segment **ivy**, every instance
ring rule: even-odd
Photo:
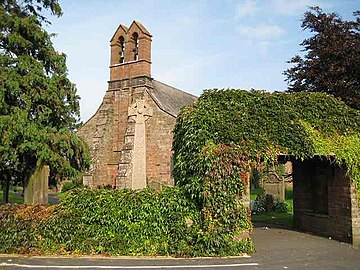
[[[176,185],[184,186],[191,197],[196,200],[201,210],[201,217],[204,221],[201,228],[205,235],[211,234],[223,244],[226,237],[233,237],[240,231],[245,231],[250,229],[248,218],[245,214],[241,198],[244,194],[244,185],[248,179],[247,174],[251,166],[255,166],[260,162],[275,163],[279,154],[287,155],[299,159],[310,159],[317,155],[334,158],[335,162],[340,165],[346,164],[348,176],[360,187],[360,112],[349,107],[344,103],[332,97],[319,93],[270,93],[263,91],[249,91],[231,89],[223,90],[214,89],[205,91],[193,106],[182,108],[175,127],[173,147],[175,154],[175,162],[174,173]],[[232,208],[235,212],[227,211]]]
[[[359,168],[360,146],[358,142],[360,134],[360,112],[347,106],[342,102],[325,94],[315,93],[269,93],[262,91],[248,91],[231,89],[227,90],[216,90],[206,90],[193,107],[185,107],[179,116],[175,130],[174,148],[177,161],[175,173],[179,181],[197,172],[190,172],[194,167],[203,148],[211,141],[215,144],[234,145],[241,145],[243,152],[250,156],[253,161],[260,157],[265,160],[273,161],[279,153],[285,154],[304,159],[311,158],[315,155],[334,156],[338,164],[346,163],[350,168],[349,172],[353,178],[357,177],[356,168]]]

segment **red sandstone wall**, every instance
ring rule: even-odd
[[[116,179],[119,174],[119,165],[126,170],[127,165],[122,163],[131,161],[131,153],[132,147],[128,142],[125,146],[125,134],[128,128],[128,107],[138,98],[144,98],[153,111],[153,116],[146,121],[146,144],[147,176],[148,186],[155,188],[159,188],[163,185],[173,185],[173,181],[171,175],[172,142],[173,134],[172,134],[176,119],[167,113],[161,110],[146,91],[147,87],[142,86],[136,87],[131,87],[128,83],[127,86],[109,91],[107,91],[102,104],[96,113],[78,132],[88,143],[91,148],[93,157],[93,169],[89,172],[85,178],[89,186],[94,187],[109,185],[120,188],[125,187],[130,187],[127,178]]]
[[[135,62],[130,62],[122,64],[115,65],[110,67],[110,77],[112,81],[115,80],[127,79],[136,77],[141,76],[150,76],[151,70],[151,62],[142,59]]]
[[[175,125],[176,119],[172,116],[161,110],[159,108],[151,98],[149,95],[146,95],[146,100],[153,109],[153,116],[146,123],[147,170],[147,178],[148,186],[155,188],[159,188],[163,185],[173,185],[173,180],[171,176],[171,167],[173,130]]]
[[[298,228],[343,241],[352,242],[352,209],[353,211],[351,200],[353,193],[352,185],[349,177],[345,175],[344,169],[337,166],[333,166],[327,161],[318,161],[313,162],[307,161],[294,161],[293,166],[294,192],[294,225]],[[314,184],[315,178],[323,178],[327,180],[328,186],[327,191],[328,213],[321,214],[312,212],[313,206],[320,200],[320,196],[325,196],[321,193],[316,193],[315,197],[312,192]]]
[[[125,89],[121,91],[107,91],[105,95],[104,100],[100,107],[93,117],[78,131],[78,134],[86,140],[92,150],[93,161],[91,173],[92,179],[88,175],[87,179],[89,186],[93,187],[109,185],[114,185],[117,172],[118,164],[120,157],[120,151],[124,143],[124,136],[127,126],[127,109],[129,101],[129,89]]]
[[[351,188],[351,199],[352,209],[351,213],[352,225],[352,240],[353,246],[360,248],[360,206],[359,204],[360,200],[358,192],[354,183],[352,183]]]

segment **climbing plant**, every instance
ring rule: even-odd
[[[360,112],[349,107],[339,100],[321,93],[270,93],[262,91],[249,91],[231,89],[225,90],[206,90],[193,106],[183,108],[177,119],[174,135],[175,166],[174,173],[177,185],[185,186],[190,195],[196,198],[206,211],[201,212],[204,220],[216,220],[220,228],[226,227],[228,213],[223,209],[230,209],[239,202],[239,197],[232,195],[241,195],[243,191],[241,184],[247,181],[245,174],[249,167],[260,162],[271,163],[276,162],[278,154],[283,154],[299,159],[305,159],[320,155],[324,157],[332,157],[337,164],[342,165],[346,164],[348,174],[359,188],[360,184]],[[220,149],[226,149],[226,153],[235,153],[224,155]],[[219,199],[223,194],[226,199]]]

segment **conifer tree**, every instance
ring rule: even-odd
[[[4,202],[6,202],[10,184],[20,184],[27,180],[38,165],[49,164],[52,176],[58,181],[64,178],[76,177],[89,166],[89,152],[85,142],[75,134],[79,119],[79,97],[76,92],[75,85],[67,78],[66,55],[56,52],[51,40],[52,35],[44,31],[44,25],[51,24],[43,14],[47,12],[58,17],[62,15],[62,10],[57,0],[1,0],[0,13],[0,170],[0,180],[4,190]]]

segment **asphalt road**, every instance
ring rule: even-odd
[[[45,269],[49,270],[68,269],[166,269],[178,270],[189,269],[229,270],[240,269],[347,269],[355,270],[360,268],[360,249],[355,249],[350,245],[325,238],[299,232],[278,228],[268,228],[261,227],[255,228],[253,238],[257,252],[248,257],[226,258],[179,259],[167,258],[123,258],[83,257],[79,258],[63,257],[40,257],[10,256],[0,255],[0,269],[8,270],[21,269]]]

